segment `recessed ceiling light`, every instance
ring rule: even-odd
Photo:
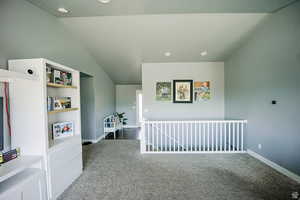
[[[57,9],[60,13],[64,13],[64,14],[69,12],[67,9],[63,8],[59,8]]]
[[[97,0],[101,3],[106,4],[111,2],[111,0]]]
[[[171,56],[171,52],[166,52],[163,54],[167,57]]]
[[[203,51],[199,54],[201,54],[201,56],[206,56],[208,54],[207,51]]]

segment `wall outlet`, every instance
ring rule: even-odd
[[[262,149],[262,144],[258,144],[258,149]]]

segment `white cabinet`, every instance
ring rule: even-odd
[[[66,188],[70,186],[75,179],[82,173],[81,121],[80,116],[80,76],[79,71],[70,68],[43,58],[35,59],[9,60],[9,70],[30,76],[33,80],[22,79],[14,81],[10,86],[11,109],[12,123],[14,133],[11,139],[12,147],[21,147],[21,155],[29,155],[42,156],[45,164],[47,183],[48,199],[56,199]],[[53,140],[52,125],[59,122],[73,122],[73,136]],[[66,85],[54,83],[52,79],[49,83],[47,76],[47,68],[58,70],[72,74],[72,85]],[[52,97],[71,97],[71,108],[51,111],[47,111],[47,96]],[[23,193],[23,198],[27,195],[31,195],[31,193],[27,194]],[[30,199],[36,199],[33,195]]]
[[[26,169],[18,174],[0,183],[0,200],[46,200],[46,189],[45,174],[43,170],[37,169]]]

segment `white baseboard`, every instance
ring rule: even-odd
[[[251,156],[257,159],[266,164],[274,169],[290,178],[299,183],[300,183],[300,176],[284,168],[270,160],[249,149],[247,149],[247,153]]]
[[[85,142],[97,143],[106,137],[104,136],[106,135],[102,135],[96,139],[82,139],[83,144]]]

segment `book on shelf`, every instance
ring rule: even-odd
[[[47,109],[48,111],[59,110],[65,109],[72,108],[71,99],[71,97],[52,97],[48,96],[47,99]]]
[[[2,164],[10,161],[20,156],[20,148],[15,148],[17,149],[13,149],[3,153],[0,153],[0,164]]]

